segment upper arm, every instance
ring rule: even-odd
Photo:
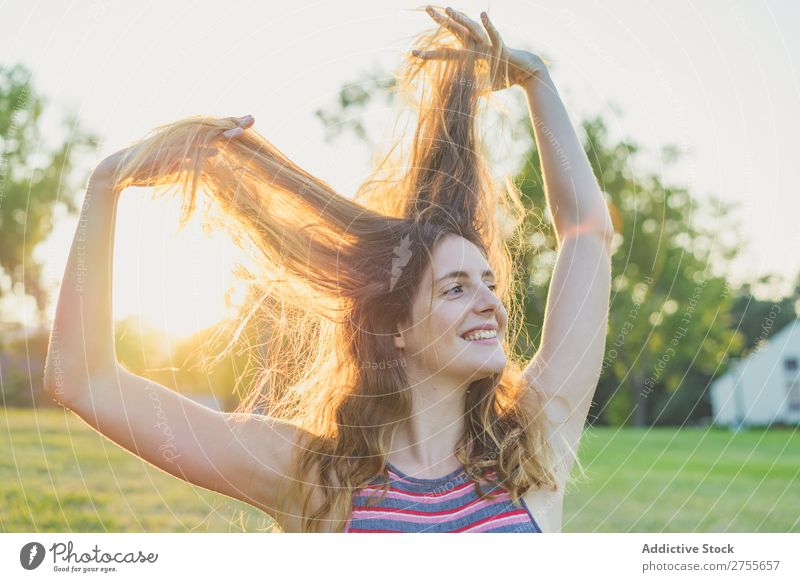
[[[190,483],[254,505],[274,517],[278,511],[276,493],[281,482],[286,479],[301,431],[290,423],[254,414],[225,413],[208,408],[157,383],[129,372],[120,367],[110,374],[93,378],[78,400],[64,404],[96,430],[119,445],[159,468]]]
[[[611,271],[610,258],[610,238],[591,232],[584,232],[564,240],[560,249],[549,287],[540,347],[524,371],[525,379],[544,393],[546,416],[556,425],[554,429],[559,442],[569,447],[575,455],[600,374],[604,352],[608,319]]]

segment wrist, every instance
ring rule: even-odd
[[[106,191],[114,195],[118,195],[121,190],[110,176],[101,171],[96,171],[91,174],[87,183],[87,191]]]
[[[544,87],[555,91],[555,85],[547,69],[542,69],[524,79],[520,84],[520,85],[525,91],[530,93],[538,90]]]

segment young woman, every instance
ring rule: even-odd
[[[506,46],[484,12],[481,25],[460,13],[427,8],[439,29],[419,36],[397,84],[416,100],[418,121],[407,164],[382,162],[353,198],[344,197],[290,161],[251,127],[254,118],[193,117],[157,128],[152,135],[105,159],[92,175],[61,288],[45,372],[45,385],[52,396],[110,439],[173,476],[256,506],[274,518],[284,531],[557,532],[561,527],[564,491],[598,379],[604,349],[610,288],[610,247],[613,230],[605,200],[542,58]],[[111,305],[112,258],[117,200],[126,186],[164,186],[180,184],[185,221],[195,210],[199,190],[208,195],[208,213],[254,258],[247,318],[259,313],[267,333],[263,371],[236,412],[215,412],[122,367],[115,358]],[[539,349],[530,361],[521,361],[510,349],[522,326],[510,249],[526,212],[515,189],[497,187],[485,163],[476,123],[481,103],[492,92],[516,86],[524,90],[541,159],[547,199],[559,244]]]

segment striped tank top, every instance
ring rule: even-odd
[[[463,467],[437,479],[422,479],[409,476],[387,462],[389,486],[385,497],[380,501],[384,477],[380,474],[367,486],[354,492],[352,510],[344,529],[344,533],[434,533],[457,532],[469,533],[488,532],[521,532],[538,533],[542,532],[524,500],[520,498],[520,505],[514,505],[508,492],[498,484],[480,484],[483,493],[500,491],[500,495],[490,499],[481,499],[475,489],[475,485]]]

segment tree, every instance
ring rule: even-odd
[[[76,189],[69,181],[76,165],[76,157],[82,153],[95,150],[98,138],[81,130],[75,118],[69,115],[64,121],[70,139],[50,151],[43,151],[39,122],[45,107],[45,100],[35,92],[29,71],[21,64],[10,68],[0,66],[0,145],[3,151],[0,167],[0,269],[11,282],[6,284],[0,276],[0,298],[15,293],[34,297],[41,318],[49,297],[41,277],[42,266],[33,256],[33,249],[51,234],[53,226],[53,211],[56,204],[61,203],[69,213],[78,211],[73,197]]]
[[[613,143],[600,116],[580,122],[585,149],[607,199],[618,232],[612,263],[613,288],[606,357],[591,416],[601,421],[616,424],[680,423],[707,414],[706,386],[712,377],[723,372],[729,352],[739,353],[743,336],[732,328],[732,297],[723,268],[736,257],[739,246],[737,226],[730,221],[732,206],[696,200],[686,188],[664,184],[659,175],[635,168],[640,147],[629,141]],[[515,261],[522,266],[528,285],[524,300],[527,332],[516,349],[530,357],[535,351],[535,340],[540,334],[556,251],[555,234],[544,218],[545,201],[539,156],[526,110],[516,123],[524,125],[529,145],[515,183],[523,195],[523,202],[535,218],[524,225],[528,246],[519,250]],[[336,125],[328,138],[337,140],[343,128],[353,130],[360,139],[372,143],[360,118],[373,98],[383,94],[386,101],[392,102],[386,91],[392,86],[378,81],[390,75],[377,75],[371,84],[368,77],[344,86],[334,110],[316,113],[323,123]],[[669,146],[661,154],[667,167],[680,159]]]
[[[797,307],[800,303],[800,275],[799,273],[793,285],[794,289],[790,294],[773,300],[767,299],[760,299],[755,296],[753,287],[762,285],[773,287],[776,279],[775,275],[766,275],[759,278],[755,283],[746,283],[736,291],[732,309],[733,318],[744,338],[743,351],[738,356],[742,357],[758,349],[759,345],[768,339],[798,317]]]
[[[605,122],[599,116],[581,122],[585,149],[607,198],[618,233],[612,263],[612,301],[603,371],[591,415],[616,425],[631,424],[642,426],[669,418],[676,423],[704,414],[705,388],[709,380],[723,369],[730,350],[737,350],[742,339],[731,329],[730,295],[724,270],[714,272],[711,265],[727,265],[737,254],[736,228],[729,219],[731,206],[699,203],[686,188],[664,184],[658,175],[635,168],[639,147],[631,142],[610,143]],[[554,234],[548,228],[532,233],[536,248],[523,259],[530,267],[531,281],[526,321],[542,322],[555,246]],[[538,153],[533,142],[521,174],[521,188],[532,208],[543,208],[545,203]],[[674,155],[665,160],[665,164],[678,162]]]

